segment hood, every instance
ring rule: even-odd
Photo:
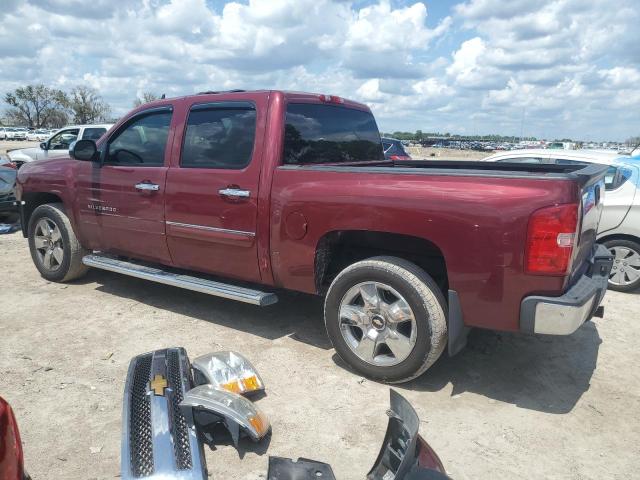
[[[29,148],[19,149],[8,151],[7,156],[13,161],[26,162],[36,160],[43,158],[43,150],[38,147],[33,147]]]

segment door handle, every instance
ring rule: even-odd
[[[248,190],[243,190],[235,188],[226,188],[224,189],[220,189],[218,193],[222,196],[226,197],[239,198],[249,198],[251,192]]]
[[[159,189],[159,185],[149,182],[142,182],[137,184],[136,183],[135,187],[137,190],[144,191],[158,191]]]

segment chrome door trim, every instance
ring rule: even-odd
[[[211,231],[216,232],[233,234],[245,236],[250,237],[255,237],[255,233],[253,232],[235,230],[206,226],[202,225],[188,224],[178,222],[166,221],[165,223],[168,225],[176,226],[180,227],[191,228],[199,230]]]

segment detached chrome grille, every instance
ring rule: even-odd
[[[147,480],[162,479],[205,480],[207,476],[202,447],[195,430],[188,427],[190,422],[180,410],[179,405],[186,391],[193,387],[188,357],[183,347],[158,350],[135,357],[131,360],[125,386],[123,410],[122,458],[121,464],[123,480],[143,478]]]
[[[182,381],[180,374],[179,356],[177,350],[170,350],[168,353],[168,360],[167,364],[168,374],[168,382],[173,391],[170,397],[171,401],[171,413],[173,417],[172,425],[174,428],[174,451],[178,468],[182,470],[192,468],[192,461],[188,433],[188,427],[187,422],[179,407],[180,402],[183,400],[183,391],[181,387]]]
[[[150,475],[154,471],[152,437],[150,400],[146,390],[150,379],[152,356],[148,354],[137,358],[133,374],[133,382],[131,390],[131,411],[129,421],[129,434],[132,472],[135,477],[142,477]]]

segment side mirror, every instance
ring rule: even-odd
[[[43,150],[48,150],[48,147],[47,142],[43,142],[41,143],[40,144],[40,148]]]
[[[69,154],[72,158],[83,161],[92,161],[96,158],[97,148],[96,143],[92,140],[78,140],[71,145],[69,149]]]

